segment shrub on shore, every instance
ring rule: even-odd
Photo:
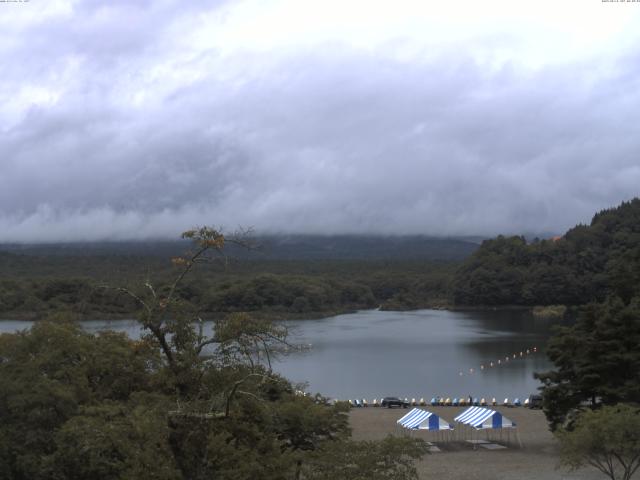
[[[548,306],[537,306],[533,308],[532,312],[534,317],[539,318],[563,318],[568,308],[564,305],[550,305]]]

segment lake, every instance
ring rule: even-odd
[[[340,399],[361,398],[373,399],[391,395],[412,398],[475,396],[501,399],[518,397],[522,399],[537,391],[539,384],[533,377],[533,372],[548,370],[551,366],[545,355],[545,346],[550,333],[550,321],[533,318],[530,313],[521,311],[456,312],[436,310],[424,310],[405,312],[391,312],[369,310],[321,319],[282,322],[290,328],[294,342],[311,345],[309,349],[282,357],[273,368],[294,382],[309,382],[309,391]],[[130,320],[82,322],[88,331],[95,332],[110,328],[137,337],[141,333],[138,324]],[[0,332],[10,332],[30,326],[29,322],[0,321]]]

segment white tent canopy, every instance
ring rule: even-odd
[[[516,424],[502,415],[501,413],[490,409],[475,406],[464,410],[461,414],[454,418],[454,421],[464,424],[479,430],[484,429],[516,428]]]
[[[453,430],[452,426],[447,422],[434,413],[420,409],[415,408],[398,420],[397,423],[403,427],[412,430],[431,430],[435,431],[444,430]]]

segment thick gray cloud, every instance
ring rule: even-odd
[[[340,38],[278,44],[268,48],[227,48],[205,38],[199,43],[189,33],[198,30],[214,37],[233,21],[233,7],[219,2],[180,3],[166,0],[155,2],[63,2],[35,19],[12,7],[19,19],[6,25],[12,40],[0,48],[0,61],[5,67],[0,92],[3,109],[0,131],[0,241],[30,241],[174,236],[191,225],[253,226],[262,232],[480,234],[561,231],[578,222],[588,222],[593,212],[637,195],[640,182],[640,48],[627,47],[533,66],[508,58],[497,63],[481,61],[476,49],[496,53],[502,44],[518,41],[508,35],[478,34],[475,45],[452,43],[434,49],[408,36],[362,48]]]

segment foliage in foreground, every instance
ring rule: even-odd
[[[563,429],[555,433],[560,442],[562,463],[573,469],[577,469],[585,465],[589,465],[599,470],[613,480],[629,480],[640,467],[640,409],[629,405],[622,404],[615,406],[605,406],[595,411],[586,411],[580,414],[571,430]]]
[[[570,420],[571,413],[587,406],[595,408],[602,404],[611,405],[627,402],[640,403],[640,349],[640,297],[635,297],[627,304],[619,298],[614,297],[601,304],[592,304],[585,307],[576,324],[570,327],[559,328],[549,342],[547,352],[556,369],[536,375],[543,381],[543,408],[553,430]]]
[[[369,478],[415,479],[411,461],[425,451],[422,443],[396,439],[364,444],[350,441],[346,405],[327,406],[319,399],[297,395],[291,383],[271,371],[271,361],[282,346],[288,346],[286,330],[272,323],[237,314],[218,321],[213,336],[204,335],[197,312],[177,294],[184,279],[198,263],[218,259],[227,241],[235,241],[212,229],[205,228],[184,233],[186,237],[194,240],[195,250],[185,257],[174,259],[177,270],[174,282],[161,290],[148,283],[135,290],[119,289],[141,305],[139,320],[145,335],[135,341],[113,331],[91,335],[76,324],[61,319],[39,322],[28,331],[0,336],[0,478],[11,480],[68,479],[126,479],[149,478],[168,480],[192,479],[267,480],[316,478],[331,469],[338,473],[358,465],[372,473]]]
[[[333,480],[339,478],[354,480],[384,480],[407,479],[415,480],[419,478],[413,461],[428,453],[428,446],[424,441],[407,437],[394,438],[390,436],[381,441],[364,441],[360,442],[348,441],[343,444],[329,444],[317,453],[307,464],[305,478],[312,480]]]

